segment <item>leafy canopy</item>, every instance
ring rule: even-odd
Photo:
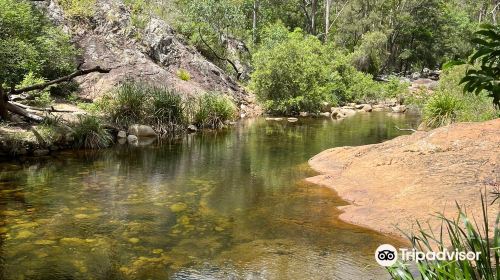
[[[35,76],[48,79],[52,79],[71,72],[75,67],[74,57],[76,50],[70,43],[69,37],[59,29],[55,27],[38,11],[28,1],[6,0],[0,0],[0,66],[0,85],[4,84],[10,87],[19,84],[27,74],[31,73]]]
[[[478,45],[477,51],[474,53],[470,59],[470,63],[474,65],[475,63],[479,63],[479,69],[472,68],[467,70],[466,75],[461,82],[464,86],[464,90],[475,93],[476,95],[480,94],[483,90],[487,91],[489,96],[493,98],[493,103],[498,107],[500,107],[500,27],[487,24],[481,26],[483,28],[475,33],[476,36],[472,42]]]

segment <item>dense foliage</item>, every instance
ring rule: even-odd
[[[108,118],[110,122],[123,127],[138,123],[151,125],[158,133],[163,134],[184,130],[190,123],[194,123],[201,128],[218,128],[223,126],[225,122],[234,119],[236,111],[235,104],[222,94],[214,92],[201,94],[198,98],[182,98],[179,93],[168,88],[155,86],[131,81],[127,81],[119,86],[114,92],[109,93],[91,107],[86,106],[86,109],[95,113],[99,113],[103,114]]]
[[[478,44],[478,49],[472,56],[470,60],[471,64],[478,62],[479,64],[479,69],[472,68],[467,70],[466,75],[461,82],[465,84],[465,90],[477,94],[481,94],[483,90],[487,91],[489,96],[491,96],[495,105],[500,107],[500,26],[484,25],[482,29],[476,32],[477,37],[472,41]]]
[[[317,37],[306,34],[300,29],[290,32],[281,24],[276,24],[265,29],[263,33],[264,38],[253,59],[254,70],[250,85],[269,111],[274,113],[289,114],[295,114],[302,111],[311,112],[319,112],[323,104],[335,105],[341,103],[356,102],[369,102],[385,98],[394,98],[404,93],[408,86],[392,77],[389,83],[376,83],[371,75],[358,71],[352,63],[353,55],[337,49],[330,44],[323,44]]]
[[[254,59],[255,70],[252,76],[252,87],[262,100],[266,103],[266,107],[271,111],[288,114],[304,111],[318,111],[322,101],[327,101],[331,100],[332,81],[330,65],[327,59],[324,47],[316,37],[306,35],[299,29],[289,33],[284,27],[280,27],[270,30],[277,38],[270,37],[259,51],[255,54]]]
[[[454,122],[467,121],[483,121],[496,118],[500,116],[500,110],[493,105],[493,98],[489,96],[487,92],[483,91],[476,95],[472,95],[465,92],[463,85],[460,85],[460,81],[464,76],[468,68],[466,65],[459,65],[447,69],[443,72],[437,91],[425,98],[423,104],[424,121],[428,127],[436,127],[449,124]]]
[[[0,0],[0,84],[8,88],[20,84],[27,75],[38,78],[45,79],[51,79],[59,77],[72,71],[75,67],[75,63],[74,56],[76,52],[73,46],[70,44],[69,37],[62,32],[59,28],[55,27],[37,10],[28,1],[6,0]]]

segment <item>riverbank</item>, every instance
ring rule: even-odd
[[[322,174],[308,179],[308,181],[334,189],[338,195],[351,204],[341,207],[342,213],[339,217],[348,222],[370,228],[385,233],[403,236],[398,228],[406,232],[415,229],[417,219],[423,226],[428,222],[433,231],[440,227],[440,220],[430,215],[442,213],[449,217],[455,217],[456,212],[455,201],[466,209],[470,215],[477,218],[481,216],[480,191],[488,192],[488,202],[491,202],[490,192],[499,189],[500,159],[500,119],[490,121],[479,123],[459,123],[426,132],[419,131],[411,135],[399,137],[383,143],[356,147],[341,147],[327,150],[310,159],[309,164]],[[491,213],[498,211],[498,204],[490,206]],[[489,215],[489,221],[492,226],[497,215]]]

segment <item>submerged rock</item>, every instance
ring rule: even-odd
[[[51,152],[47,149],[38,149],[33,152],[34,156],[44,156],[49,154]]]
[[[180,203],[176,203],[170,206],[170,210],[175,213],[183,211],[187,209],[187,205],[185,203],[179,202]]]
[[[274,118],[269,117],[265,118],[266,120],[267,121],[281,121],[284,119],[282,118]]]
[[[134,135],[129,135],[127,138],[127,142],[130,144],[137,144],[138,142],[138,137]]]

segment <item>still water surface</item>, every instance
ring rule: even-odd
[[[369,144],[383,141],[403,134],[394,127],[415,127],[417,117],[379,113],[363,114],[341,121],[327,119],[301,120],[297,123],[269,122],[262,119],[247,120],[226,131],[190,135],[178,141],[138,148],[125,145],[99,152],[62,152],[48,159],[35,159],[22,163],[0,163],[0,279],[388,279],[385,271],[376,265],[371,254],[379,244],[398,242],[378,233],[338,221],[337,206],[346,205],[332,190],[308,183],[303,179],[316,174],[307,166],[307,160],[324,149],[336,146]]]

